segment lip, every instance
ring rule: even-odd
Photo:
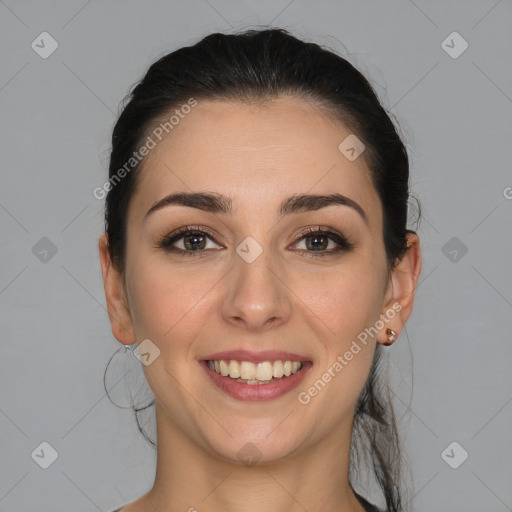
[[[254,385],[237,382],[229,377],[225,377],[210,369],[207,363],[209,359],[201,360],[200,364],[214,384],[222,391],[231,397],[243,401],[248,401],[257,402],[274,400],[286,394],[298,386],[313,366],[312,362],[296,358],[287,360],[303,361],[303,367],[298,373],[278,379],[266,384],[256,384]],[[259,362],[268,360],[259,358],[263,353],[258,353],[257,358],[261,359],[251,361],[252,362]],[[214,354],[215,358],[224,359],[228,358],[218,356],[226,353]],[[229,352],[230,356],[229,359],[237,359],[231,355],[238,352]],[[277,352],[272,351],[272,361]],[[248,362],[249,359],[240,358]],[[280,356],[275,359],[282,359]],[[292,355],[288,353],[288,357]]]
[[[245,350],[235,350],[229,351],[218,352],[207,356],[201,359],[205,361],[212,360],[229,360],[246,361],[256,363],[268,361],[272,362],[279,360],[286,361],[288,360],[292,362],[296,361],[301,362],[305,362],[309,361],[308,357],[293,353],[284,351],[270,350],[256,352]]]

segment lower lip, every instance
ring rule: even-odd
[[[295,374],[278,379],[273,379],[272,382],[265,384],[247,384],[241,383],[229,377],[225,377],[217,373],[209,368],[207,361],[201,361],[199,362],[215,385],[228,395],[236,399],[246,401],[265,401],[277,399],[297,387],[308,372],[312,366],[312,362],[304,362],[301,370]]]

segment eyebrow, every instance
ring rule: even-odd
[[[171,194],[161,199],[151,206],[145,215],[145,219],[155,212],[169,205],[176,205],[194,208],[204,211],[213,213],[234,214],[232,198],[220,194],[207,192],[183,193],[184,192]],[[303,194],[290,196],[282,202],[278,210],[278,215],[282,217],[286,215],[301,212],[318,210],[333,205],[340,205],[349,207],[357,211],[367,225],[369,225],[368,218],[362,207],[355,201],[343,195],[336,193],[326,195]]]

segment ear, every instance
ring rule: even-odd
[[[384,327],[380,329],[377,335],[377,342],[386,343],[388,339],[387,329],[392,329],[398,336],[403,329],[412,312],[415,294],[421,269],[421,255],[419,238],[415,232],[408,232],[407,236],[407,252],[397,265],[391,271],[384,306],[381,317],[389,320],[384,322]]]
[[[130,311],[123,284],[123,275],[116,269],[112,263],[108,247],[108,237],[105,232],[99,239],[99,253],[104,287],[108,312],[113,335],[118,341],[126,345],[133,344],[136,340],[135,332],[133,326]]]

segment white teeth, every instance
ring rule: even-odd
[[[298,361],[283,361],[279,360],[272,362],[268,361],[260,362],[256,364],[249,361],[223,360],[217,361],[208,361],[209,368],[217,373],[248,384],[261,384],[270,382],[274,379],[278,379],[289,376],[296,373],[302,369],[303,364]]]
[[[265,362],[259,362],[256,368],[256,379],[260,381],[264,381],[271,380],[273,375],[273,368],[271,363],[267,361]]]
[[[244,379],[245,380],[250,380],[255,378],[256,374],[256,367],[254,363],[250,362],[243,361],[240,365],[240,378]]]
[[[279,361],[274,362],[273,367],[273,372],[272,374],[274,378],[279,378],[283,377],[284,374],[283,369],[283,365],[282,361],[278,360]]]
[[[235,379],[240,377],[240,364],[235,360],[231,360],[229,364],[229,375],[230,377]]]
[[[226,376],[229,374],[229,370],[228,366],[224,360],[221,360],[219,365],[220,367],[220,371],[221,375]]]

